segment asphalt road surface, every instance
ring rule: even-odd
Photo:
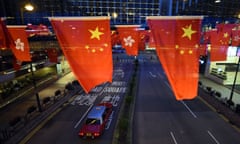
[[[110,85],[109,83],[101,85],[97,87],[88,94],[83,93],[85,92],[80,92],[72,98],[68,104],[62,108],[56,115],[51,118],[40,128],[35,130],[38,131],[32,135],[26,144],[90,144],[111,144],[112,140],[118,113],[124,96],[127,91],[127,84],[133,71],[134,59],[133,57],[126,57],[126,55],[122,55],[124,56],[119,56],[119,60],[114,62],[114,68],[113,81]],[[102,101],[108,101],[112,102],[113,106],[113,112],[109,118],[108,123],[102,136],[93,140],[91,139],[83,139],[78,136],[78,133],[85,120],[87,114],[93,106],[101,102]]]
[[[183,101],[176,101],[171,89],[170,85],[169,85],[163,70],[155,55],[142,55],[139,57],[140,71],[138,89],[135,106],[135,110],[133,122],[133,144],[207,144],[240,144],[240,133],[221,117],[216,113],[214,112],[198,97],[193,100]]]

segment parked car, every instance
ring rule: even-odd
[[[88,114],[86,119],[85,122],[80,130],[78,135],[82,138],[88,138],[88,137],[93,139],[102,135],[105,129],[105,127],[112,112],[112,107],[113,107],[111,103],[101,103],[96,106],[93,107]]]

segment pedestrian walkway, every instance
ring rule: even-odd
[[[203,100],[203,102],[207,102],[208,105],[215,111],[224,117],[224,119],[228,122],[235,128],[240,132],[240,95],[239,90],[234,91],[232,96],[232,101],[229,101],[229,100],[231,93],[231,87],[226,87],[228,86],[221,85],[203,76],[200,76],[199,82],[202,84],[199,84],[199,90],[198,95],[199,93],[199,98]]]
[[[42,120],[42,118],[49,114],[48,110],[55,111],[53,110],[58,108],[56,107],[63,104],[62,103],[73,95],[81,89],[79,85],[76,87],[71,87],[73,88],[72,92],[71,90],[67,91],[66,88],[67,85],[70,84],[72,85],[75,80],[73,73],[69,73],[59,79],[38,92],[39,96],[41,102],[42,112],[38,112],[36,96],[33,94],[29,96],[24,97],[10,104],[4,108],[0,110],[0,141],[6,141],[10,139],[20,131],[20,129],[26,129],[31,122],[36,120],[37,119]],[[57,94],[56,91],[60,91]],[[35,121],[34,125],[37,123]]]
[[[211,87],[212,92],[213,90],[221,93],[221,99],[225,100],[229,100],[230,99],[231,91],[232,91],[231,87],[222,85],[215,82],[214,81],[207,78],[202,75],[200,75],[200,80],[202,84],[205,88],[207,87]],[[235,105],[238,104],[240,104],[240,95],[239,90],[235,90],[233,93],[232,97],[232,101],[233,101]]]

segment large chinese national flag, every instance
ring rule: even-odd
[[[11,46],[12,51],[18,61],[31,61],[30,49],[29,44],[27,37],[26,31],[25,30],[26,26],[7,26],[9,32],[14,41],[14,46]]]
[[[188,16],[184,17],[172,17],[162,16],[158,17],[152,16],[154,17],[147,17],[147,20],[155,41],[157,54],[164,69],[173,91],[177,100],[189,99],[193,99],[197,96],[198,82],[199,74],[198,76],[199,68],[199,54],[198,50],[200,41],[200,30],[202,17],[192,17]]]
[[[225,61],[227,57],[227,53],[230,42],[231,37],[232,33],[232,29],[237,25],[234,24],[217,24],[217,29],[215,30],[210,31],[210,41],[211,45],[210,50],[210,61]]]
[[[71,68],[77,79],[85,91],[87,93],[96,86],[105,82],[112,82],[113,66],[112,57],[111,40],[110,21],[110,17],[60,17],[58,18],[49,18],[57,37],[64,54],[69,63]]]
[[[2,18],[0,18],[0,49],[6,49],[14,46],[14,42],[9,32],[8,31],[7,26],[6,28],[5,20]]]
[[[220,33],[216,30],[211,30],[210,33],[210,44],[211,42],[210,49],[210,61],[225,61],[227,57],[227,55],[228,45],[224,44],[223,45],[221,41],[222,33]],[[224,42],[226,42],[225,40]]]
[[[116,25],[118,33],[121,41],[122,47],[126,49],[126,53],[129,55],[133,55],[134,56],[138,55],[138,49],[139,41],[138,43],[139,37],[139,33],[137,29],[139,28],[139,25],[118,25],[117,27]]]

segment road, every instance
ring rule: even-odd
[[[116,61],[114,61],[114,68],[113,81],[111,84],[107,83],[98,86],[94,89],[88,94],[87,94],[82,91],[75,95],[69,102],[66,106],[62,107],[57,114],[48,120],[43,126],[36,129],[36,133],[32,134],[27,142],[29,144],[75,144],[79,143],[88,144],[88,143],[95,144],[111,144],[119,110],[123,99],[127,91],[127,85],[133,71],[133,67],[134,57],[126,57],[126,55],[120,55]],[[85,120],[87,114],[93,106],[101,102],[102,101],[109,101],[113,103],[113,112],[109,120],[104,133],[102,136],[94,140],[90,139],[83,139],[78,136],[78,133]]]
[[[133,144],[157,144],[161,143],[166,144],[240,144],[240,133],[221,117],[217,113],[213,111],[205,104],[203,102],[199,96],[193,100],[183,101],[176,101],[173,94],[170,86],[167,80],[163,70],[155,55],[150,56],[149,54],[147,55],[143,55],[139,57],[140,64],[139,81],[135,105],[135,111],[133,121]]]

